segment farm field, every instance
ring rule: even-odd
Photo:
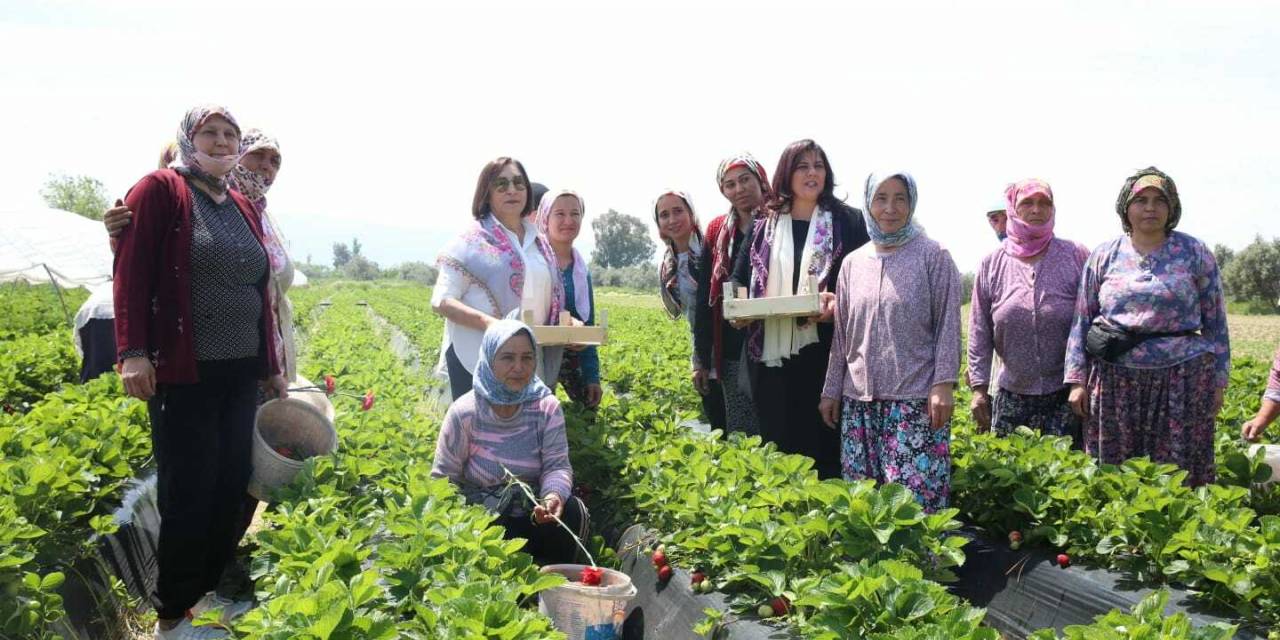
[[[1243,627],[1265,630],[1280,626],[1280,492],[1250,488],[1265,477],[1265,466],[1243,454],[1238,425],[1255,411],[1280,328],[1280,317],[1231,316],[1235,368],[1218,429],[1219,484],[1193,491],[1182,487],[1176,469],[1141,460],[1102,468],[1061,441],[1031,434],[1002,439],[975,433],[963,409],[953,424],[953,509],[925,515],[903,487],[817,480],[808,458],[781,453],[751,437],[712,438],[679,425],[697,416],[698,400],[688,380],[689,339],[684,324],[667,321],[655,296],[604,290],[596,302],[609,312],[610,343],[600,352],[607,396],[597,413],[566,407],[577,491],[599,516],[596,533],[635,521],[647,526],[673,566],[701,570],[730,606],[710,609],[696,631],[707,638],[734,619],[759,618],[761,606],[785,597],[784,615],[770,616],[765,623],[804,638],[999,638],[980,609],[945,590],[964,558],[961,523],[979,526],[996,538],[1021,531],[1027,547],[1069,553],[1074,563],[1111,569],[1142,585],[1190,588],[1200,604]],[[377,396],[372,410],[360,411],[360,399],[334,396],[341,447],[334,456],[316,459],[280,494],[251,543],[260,606],[235,624],[235,638],[555,638],[550,621],[526,602],[563,579],[540,574],[519,541],[505,541],[485,511],[465,504],[449,483],[428,477],[439,423],[441,381],[433,376],[443,325],[428,307],[429,289],[395,283],[331,283],[291,292],[301,340],[301,373],[314,381],[333,374],[341,390]],[[25,310],[0,318],[0,389],[7,409],[0,417],[0,555],[0,638],[57,638],[65,609],[59,590],[73,560],[91,553],[90,536],[110,532],[121,486],[151,465],[145,406],[124,396],[115,376],[75,385],[78,365],[57,299],[46,289],[0,288],[0,308]],[[1134,611],[1115,611],[1086,627],[1038,631],[1034,638],[1228,638],[1236,631],[1227,625],[1194,629],[1184,616],[1166,616],[1155,599]],[[586,543],[602,567],[618,561],[600,534]]]

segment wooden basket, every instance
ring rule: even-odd
[[[600,311],[600,324],[593,326],[569,326],[571,315],[566,311],[561,311],[559,325],[534,325],[533,311],[525,309],[522,313],[523,322],[528,325],[540,346],[554,346],[573,345],[596,346],[605,345],[607,336],[607,311]]]
[[[809,290],[816,293],[803,295],[756,298],[737,297],[737,293],[745,293],[745,289],[738,290],[732,282],[724,282],[723,297],[723,315],[726,320],[755,320],[775,318],[815,316],[821,314],[821,307],[816,278],[811,275],[807,277]]]

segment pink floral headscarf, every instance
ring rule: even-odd
[[[1054,228],[1057,208],[1043,224],[1033,225],[1026,222],[1017,214],[1017,205],[1033,195],[1042,195],[1052,202],[1054,199],[1051,188],[1047,182],[1039,179],[1027,179],[1009,185],[1006,189],[1007,236],[1003,241],[1002,247],[1006,253],[1019,258],[1029,258],[1038,255],[1046,249],[1054,238]]]

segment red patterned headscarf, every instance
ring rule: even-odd
[[[731,268],[730,247],[737,221],[732,219],[735,213],[732,206],[723,224],[716,226],[713,234],[709,228],[709,245],[712,252],[710,282],[709,303],[714,309],[719,304],[722,296],[723,283],[729,280]],[[765,169],[750,153],[740,152],[725,159],[720,163],[717,173],[717,185],[721,185],[726,174],[733,169],[741,167],[753,173],[759,181],[763,195],[767,198],[770,192],[770,183]],[[754,216],[756,212],[738,212]]]

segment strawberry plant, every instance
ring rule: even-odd
[[[68,316],[73,316],[89,295],[88,290],[81,288],[61,290],[61,296],[66,305],[65,313],[58,293],[48,284],[28,284],[24,282],[13,282],[0,286],[0,306],[5,312],[0,318],[0,340],[7,340],[32,334],[42,334],[57,330],[65,331],[69,334],[71,329]]]
[[[82,386],[70,386],[47,396],[26,414],[0,415],[0,521],[6,524],[0,528],[0,637],[53,637],[48,625],[64,616],[62,601],[57,592],[66,570],[91,552],[90,535],[114,530],[110,512],[117,503],[123,487],[150,458],[149,425],[144,404],[125,397],[118,377],[109,374]]]
[[[65,384],[71,384],[77,382],[79,370],[79,359],[73,347],[70,329],[64,329],[51,332],[30,334],[0,342],[0,403],[17,411],[26,411],[46,394],[57,390]]]
[[[455,638],[473,637],[560,638],[546,618],[518,604],[563,581],[561,576],[540,574],[529,555],[520,552],[524,540],[506,540],[486,510],[465,504],[449,481],[429,477],[440,416],[421,402],[426,380],[406,369],[377,332],[366,311],[354,304],[358,291],[329,290],[331,304],[308,328],[303,370],[314,380],[333,374],[344,386],[370,389],[377,402],[363,411],[364,399],[334,395],[342,444],[337,454],[309,460],[293,483],[279,492],[277,508],[267,513],[267,527],[258,533],[253,572],[264,604],[237,623],[236,634],[249,638],[344,637],[381,638],[408,637]]]

